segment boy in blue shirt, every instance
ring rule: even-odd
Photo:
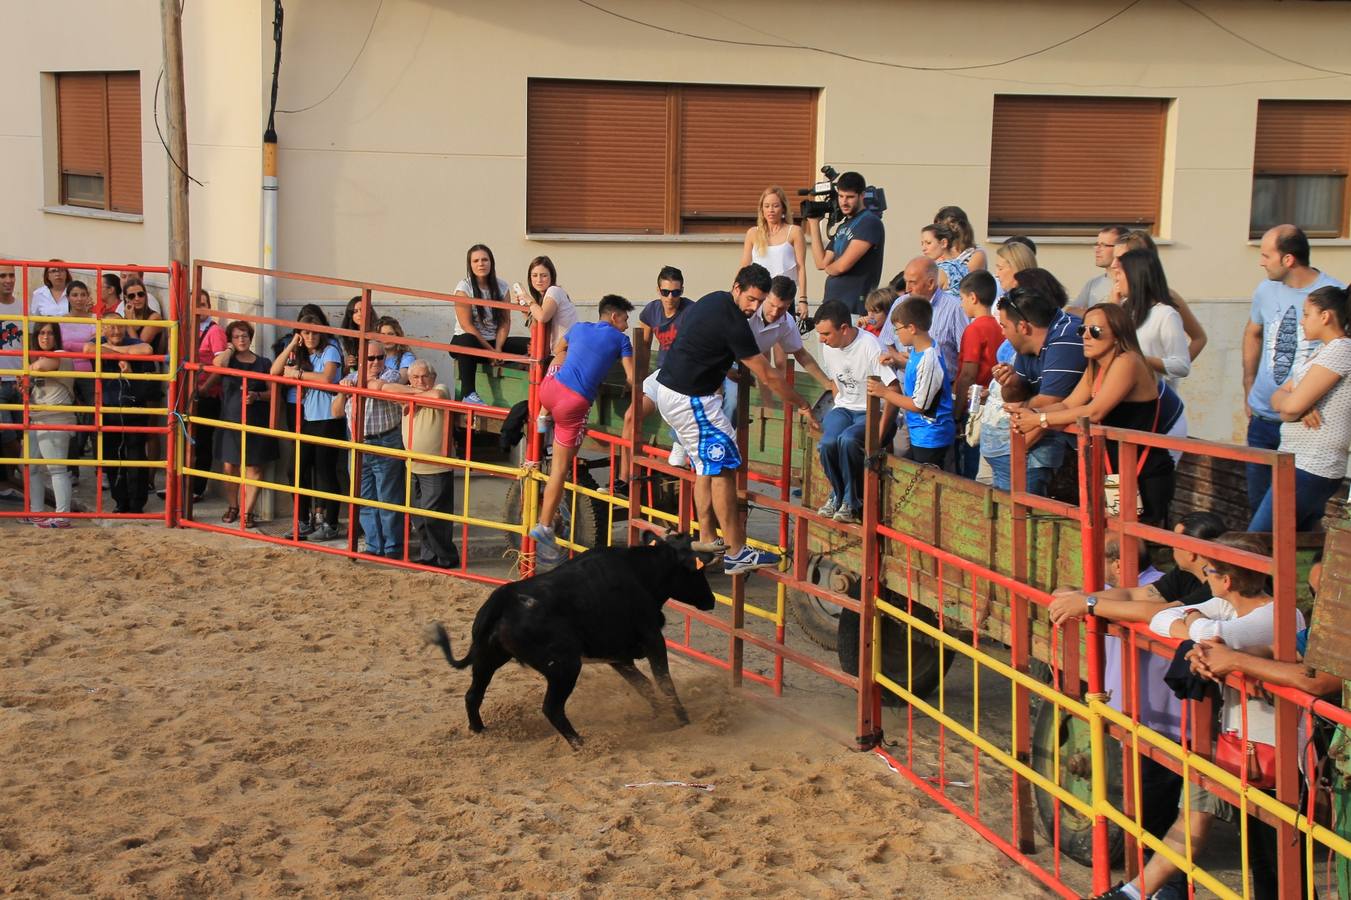
[[[910,297],[897,305],[892,314],[892,322],[899,343],[910,351],[903,381],[904,393],[879,381],[868,381],[868,394],[882,398],[903,410],[911,444],[906,456],[918,462],[942,467],[955,437],[951,379],[928,331],[933,317],[932,304],[924,297]]]
[[[554,442],[550,474],[544,492],[538,521],[528,534],[536,541],[539,560],[546,565],[556,564],[563,558],[552,525],[562,499],[564,485],[574,459],[585,437],[586,423],[602,382],[617,359],[622,362],[628,382],[633,378],[633,348],[627,333],[629,313],[635,308],[627,299],[616,295],[605,295],[599,303],[599,322],[574,324],[554,346],[554,361],[540,389],[541,406],[549,412],[554,421]]]

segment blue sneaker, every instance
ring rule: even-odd
[[[730,575],[742,574],[762,568],[769,567],[777,568],[781,560],[779,555],[768,551],[755,549],[746,545],[738,554],[724,553],[724,573]]]
[[[538,561],[542,564],[549,566],[558,564],[563,556],[563,552],[557,543],[553,529],[540,523],[538,523],[529,530],[529,535],[536,543],[536,552]]]

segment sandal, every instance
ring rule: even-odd
[[[238,507],[231,506],[227,508],[221,518],[222,523],[233,523],[238,519],[239,511]]]
[[[258,523],[254,513],[252,512],[247,512],[243,518],[243,527],[246,529],[256,528]]]

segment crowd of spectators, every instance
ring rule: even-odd
[[[667,423],[671,465],[694,467],[694,508],[702,538],[723,551],[723,570],[734,575],[779,563],[777,555],[747,546],[733,475],[743,465],[736,439],[737,394],[749,374],[811,420],[829,495],[815,515],[856,526],[861,516],[867,397],[886,402],[875,440],[913,460],[1008,490],[1012,484],[1012,431],[1026,444],[1026,489],[1049,495],[1074,456],[1066,429],[1082,420],[1178,438],[1188,433],[1180,387],[1209,338],[1186,302],[1171,286],[1151,235],[1114,224],[1101,229],[1092,250],[1097,273],[1072,297],[1057,276],[1039,265],[1032,238],[1006,237],[988,259],[962,209],[946,206],[919,230],[919,251],[887,285],[881,283],[886,228],[864,202],[864,179],[848,172],[837,181],[844,222],[828,237],[817,219],[795,224],[784,190],[766,188],[729,289],[689,298],[680,269],[664,266],[656,276],[657,295],[639,309],[636,344],[627,335],[632,302],[613,294],[600,300],[598,321],[584,323],[547,255],[530,260],[524,288],[500,278],[489,246],[468,248],[450,344],[459,384],[453,393],[407,344],[401,324],[358,296],[348,302],[335,337],[320,306],[302,308],[295,331],[262,356],[249,321],[216,322],[207,292],[197,292],[197,357],[218,371],[198,373],[191,394],[199,426],[192,450],[194,468],[236,476],[221,522],[257,527],[258,482],[283,449],[277,438],[233,426],[278,427],[318,439],[299,443],[299,487],[325,496],[298,495],[293,540],[338,540],[341,496],[360,493],[359,528],[369,554],[447,568],[461,566],[453,525],[439,516],[412,516],[420,556],[410,557],[401,505],[445,515],[455,510],[447,400],[479,405],[478,370],[502,365],[484,353],[527,355],[531,322],[544,323],[549,357],[540,396],[553,440],[553,466],[532,536],[546,565],[562,558],[555,528],[566,478],[603,380],[617,361],[631,377],[635,355],[650,373],[624,419],[626,435],[655,410]],[[93,436],[69,426],[97,425],[105,461],[145,461],[163,454],[134,408],[164,406],[163,382],[122,376],[155,373],[170,334],[161,305],[136,272],[109,273],[96,293],[54,259],[28,302],[30,316],[98,316],[103,324],[36,322],[29,337],[30,446],[31,471],[29,523],[68,528],[76,471],[59,462],[87,452]],[[1311,265],[1309,240],[1298,227],[1282,224],[1262,236],[1260,281],[1243,335],[1243,386],[1249,445],[1294,453],[1297,528],[1314,531],[1346,474],[1351,441],[1351,298],[1341,282]],[[1165,574],[1142,552],[1134,585],[1058,593],[1048,610],[1055,625],[1091,614],[1187,641],[1178,655],[1198,678],[1222,681],[1231,671],[1321,694],[1340,688],[1340,681],[1270,659],[1275,608],[1262,577],[1221,560],[1177,549]],[[1251,534],[1231,533],[1213,512],[1173,510],[1178,452],[1141,447],[1134,462],[1141,521],[1257,553],[1274,522],[1269,468],[1251,465],[1247,479]],[[1177,846],[1203,846],[1213,819],[1234,816],[1233,808],[1203,789],[1191,792],[1192,816],[1177,816],[1182,779],[1165,766],[1141,761],[1145,829]],[[1140,650],[1134,701],[1145,724],[1172,738],[1179,735],[1179,707],[1165,680],[1166,661]],[[1222,687],[1221,730],[1245,731],[1251,741],[1274,742],[1271,702]],[[118,513],[142,513],[153,486],[148,467],[110,466],[107,485]],[[1274,890],[1273,832],[1254,820],[1247,834],[1257,895]],[[0,268],[0,349],[23,347],[13,269]],[[826,408],[814,410],[784,375],[790,357],[830,396]],[[1177,868],[1156,853],[1141,876],[1145,892],[1165,897]],[[20,403],[19,357],[0,356],[0,403]],[[1120,644],[1109,638],[1106,680],[1118,710],[1124,702]],[[98,415],[59,409],[93,405],[95,381],[62,374],[94,372],[96,351],[103,371]],[[825,275],[819,307],[810,308],[808,237],[813,268]],[[1121,549],[1112,543],[1105,560],[1110,583],[1122,581]],[[357,484],[351,485],[343,439],[359,443]],[[1107,442],[1108,485],[1119,480],[1121,449]],[[295,381],[276,402],[268,374]],[[1126,883],[1111,896],[1138,897],[1139,886]],[[820,361],[801,338],[814,329]],[[200,500],[209,480],[197,476],[191,491]],[[0,451],[14,453],[13,433],[5,431]],[[44,512],[48,485],[55,515]]]

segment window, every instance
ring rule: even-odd
[[[1092,235],[1108,223],[1155,230],[1159,217],[1168,101],[1164,99],[1096,97],[997,95],[994,101],[989,210],[991,235],[1032,234]]]
[[[1258,104],[1250,226],[1250,237],[1258,237],[1269,228],[1284,223],[1298,224],[1310,237],[1344,237],[1348,220],[1347,179],[1351,161],[1351,101],[1297,101],[1263,100]]]
[[[527,230],[532,233],[600,233],[663,234],[736,232],[754,224],[757,200],[765,187],[778,184],[791,196],[814,183],[816,93],[814,89],[549,80],[530,80],[528,89]]]
[[[139,72],[112,73],[61,73],[56,76],[58,134],[59,194],[61,204],[135,214],[142,213],[140,97]]]

